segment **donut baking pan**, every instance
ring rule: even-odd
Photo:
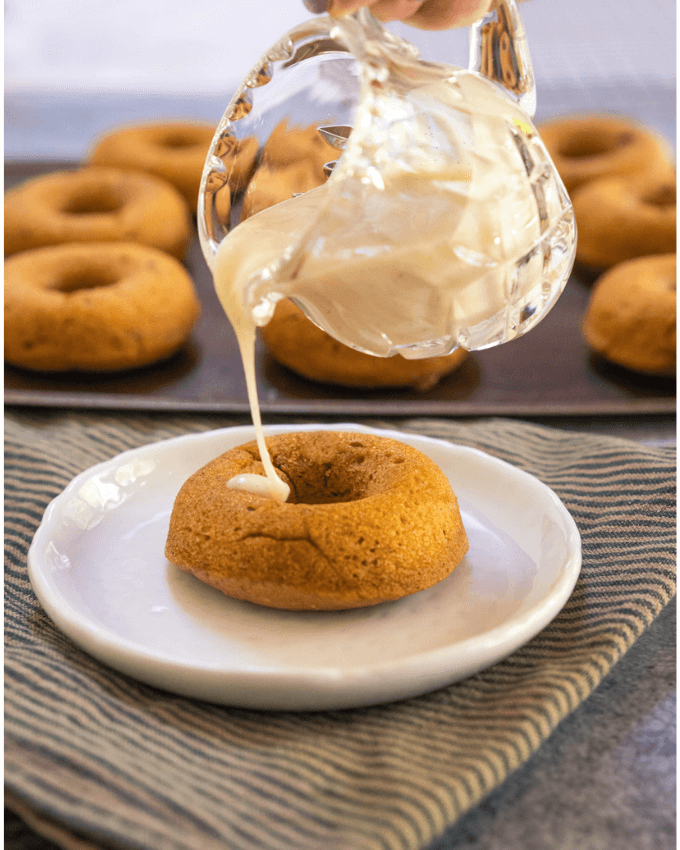
[[[549,315],[527,335],[499,347],[471,354],[460,368],[426,393],[411,390],[365,391],[335,388],[307,382],[284,369],[258,348],[257,367],[261,408],[266,413],[285,415],[363,415],[548,416],[672,414],[675,410],[675,379],[650,379],[594,360],[581,336],[580,323],[589,295],[589,284],[573,274],[558,302]],[[33,373],[5,366],[5,401],[8,405],[112,409],[247,413],[248,407],[242,367],[234,335],[213,290],[212,281],[196,237],[186,262],[202,301],[202,314],[189,346],[165,363],[131,372],[99,376]],[[77,163],[32,160],[5,163],[5,183],[7,188],[35,175],[71,166]]]

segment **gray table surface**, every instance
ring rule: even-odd
[[[426,850],[473,847],[477,850],[665,850],[676,847],[675,729],[676,713],[676,604],[672,602],[584,703],[564,721],[531,759]],[[6,97],[5,153],[7,158],[81,158],[95,134],[121,122],[175,116],[218,121],[227,99],[192,97],[183,99],[117,95],[83,98],[73,94],[8,94]],[[653,445],[676,445],[676,429],[674,416],[638,418],[628,416],[613,418],[536,419],[554,427],[609,434]],[[542,117],[573,109],[608,109],[625,112],[632,90],[622,93],[615,84],[594,89],[545,88],[542,93]],[[675,92],[673,86],[643,83],[632,93],[638,117],[675,139]],[[10,850],[54,850],[55,845],[31,831],[13,813],[6,813],[5,846]]]

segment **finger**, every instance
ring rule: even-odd
[[[329,0],[328,11],[332,16],[339,17],[355,11],[360,8],[371,5],[376,0],[348,0]]]
[[[340,17],[353,12],[363,7],[369,7],[374,15],[383,22],[396,21],[404,21],[413,27],[425,30],[444,30],[471,25],[488,13],[494,0],[302,0],[310,11],[317,13],[328,11],[333,17]]]
[[[303,3],[307,9],[311,12],[315,14],[321,14],[326,12],[329,4],[329,0],[303,0]]]
[[[411,16],[404,18],[405,22],[414,27],[426,30],[441,30],[469,26],[487,14],[492,4],[492,0],[450,0],[426,0]]]
[[[368,7],[375,16],[383,21],[402,20],[414,14],[425,0],[328,0],[328,12],[333,16],[339,17],[355,11],[361,8]],[[309,0],[312,3],[320,3],[324,0]],[[308,0],[304,0],[309,9]]]
[[[426,0],[375,0],[370,3],[370,8],[373,15],[383,22],[406,20],[415,15]]]

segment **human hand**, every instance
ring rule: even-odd
[[[383,22],[399,20],[421,29],[430,30],[441,30],[469,26],[488,12],[493,0],[303,0],[306,7],[314,13],[327,12],[333,16],[340,16],[353,12],[362,7],[369,7],[372,13]]]

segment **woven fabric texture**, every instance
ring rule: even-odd
[[[530,472],[554,490],[574,517],[583,540],[583,570],[572,596],[558,617],[527,645],[486,671],[425,696],[374,708],[305,714],[234,709],[181,698],[138,683],[99,664],[60,633],[43,612],[29,585],[26,553],[46,506],[77,473],[122,451],[169,437],[247,423],[241,418],[29,411],[6,414],[5,695],[5,774],[9,804],[63,847],[143,848],[147,850],[253,850],[413,850],[424,847],[529,757],[564,717],[583,701],[675,593],[675,449],[645,447],[615,438],[571,433],[514,421],[454,422],[430,419],[363,423],[419,433],[478,448]]]

